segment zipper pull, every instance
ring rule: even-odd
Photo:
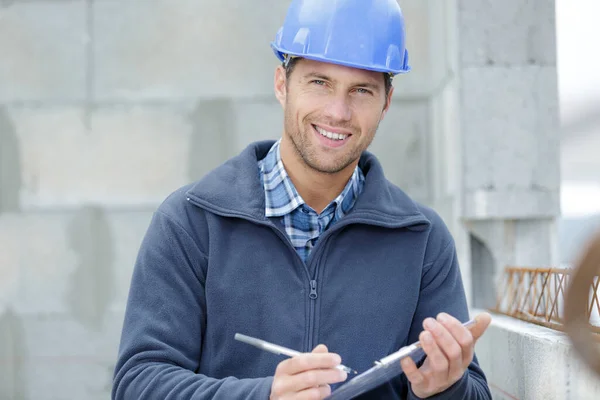
[[[316,280],[311,280],[310,282],[310,286],[311,290],[309,296],[313,300],[317,298],[317,292],[316,287],[317,289],[317,284]]]

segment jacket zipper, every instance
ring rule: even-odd
[[[323,250],[321,248],[326,249],[327,241],[337,232],[343,228],[350,225],[362,222],[364,223],[367,221],[363,221],[355,215],[353,215],[335,225],[329,230],[323,233],[319,241],[313,250],[311,262],[315,260],[314,276],[311,280],[309,276],[311,289],[309,296],[310,300],[308,347],[307,352],[311,352],[314,346],[315,332],[316,304],[318,296],[317,293],[317,278],[319,273]],[[398,224],[397,229],[413,225],[417,223],[427,222],[421,218],[409,218],[402,224]]]
[[[316,300],[318,296],[317,293],[317,283],[316,279],[310,280],[310,288],[311,288],[309,296],[310,300],[309,322],[308,341],[308,347],[307,352],[310,352],[314,346],[313,341],[314,338],[315,318]],[[316,272],[314,277],[316,278]]]
[[[195,206],[225,217],[239,218],[261,225],[270,227],[295,255],[298,262],[300,262],[304,269],[308,278],[310,287],[309,298],[310,303],[309,312],[308,343],[306,352],[311,352],[313,347],[315,324],[316,301],[318,297],[317,286],[317,280],[319,269],[319,262],[315,266],[314,276],[311,278],[308,266],[301,258],[291,243],[290,239],[282,232],[269,220],[260,220],[243,213],[235,213],[216,210],[193,199],[187,196],[188,201]],[[325,245],[326,241],[331,235],[345,227],[354,224],[361,223],[369,225],[382,226],[385,225],[370,223],[368,220],[359,218],[359,213],[350,216],[336,224],[329,230],[324,233],[313,250],[313,257],[316,257],[316,251]],[[394,228],[398,229],[421,223],[428,222],[422,217],[416,216],[412,218],[408,218],[400,224],[393,225]]]
[[[315,300],[317,299],[317,281],[315,280],[311,280],[310,283],[311,290],[309,295],[310,299]]]
[[[319,275],[321,261],[323,256],[321,254],[325,251],[320,249],[322,246],[326,250],[326,242],[332,236],[329,231],[326,231],[313,250],[313,257],[310,261],[315,263],[313,279],[310,281],[311,285],[310,302],[309,323],[308,346],[308,351],[311,351],[315,345],[315,330],[316,320],[317,291],[317,279]],[[331,234],[336,232],[335,226],[331,229]]]

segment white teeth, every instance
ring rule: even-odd
[[[345,135],[329,132],[319,127],[316,127],[316,129],[321,135],[333,140],[343,140],[348,136],[346,135]]]

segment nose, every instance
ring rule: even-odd
[[[331,118],[332,121],[341,122],[346,122],[351,120],[352,115],[352,111],[350,106],[350,102],[347,96],[340,93],[332,96],[331,97],[326,104],[324,112],[327,117]]]

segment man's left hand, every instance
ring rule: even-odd
[[[420,398],[426,398],[444,391],[461,379],[473,358],[475,343],[488,327],[491,321],[491,316],[487,313],[479,314],[476,318],[476,324],[469,329],[465,327],[455,318],[445,313],[440,313],[436,319],[428,318],[423,322],[424,331],[420,334],[419,339],[423,349],[427,356],[422,366],[418,369],[410,357],[404,358],[401,362],[402,369],[410,382],[413,393]]]

